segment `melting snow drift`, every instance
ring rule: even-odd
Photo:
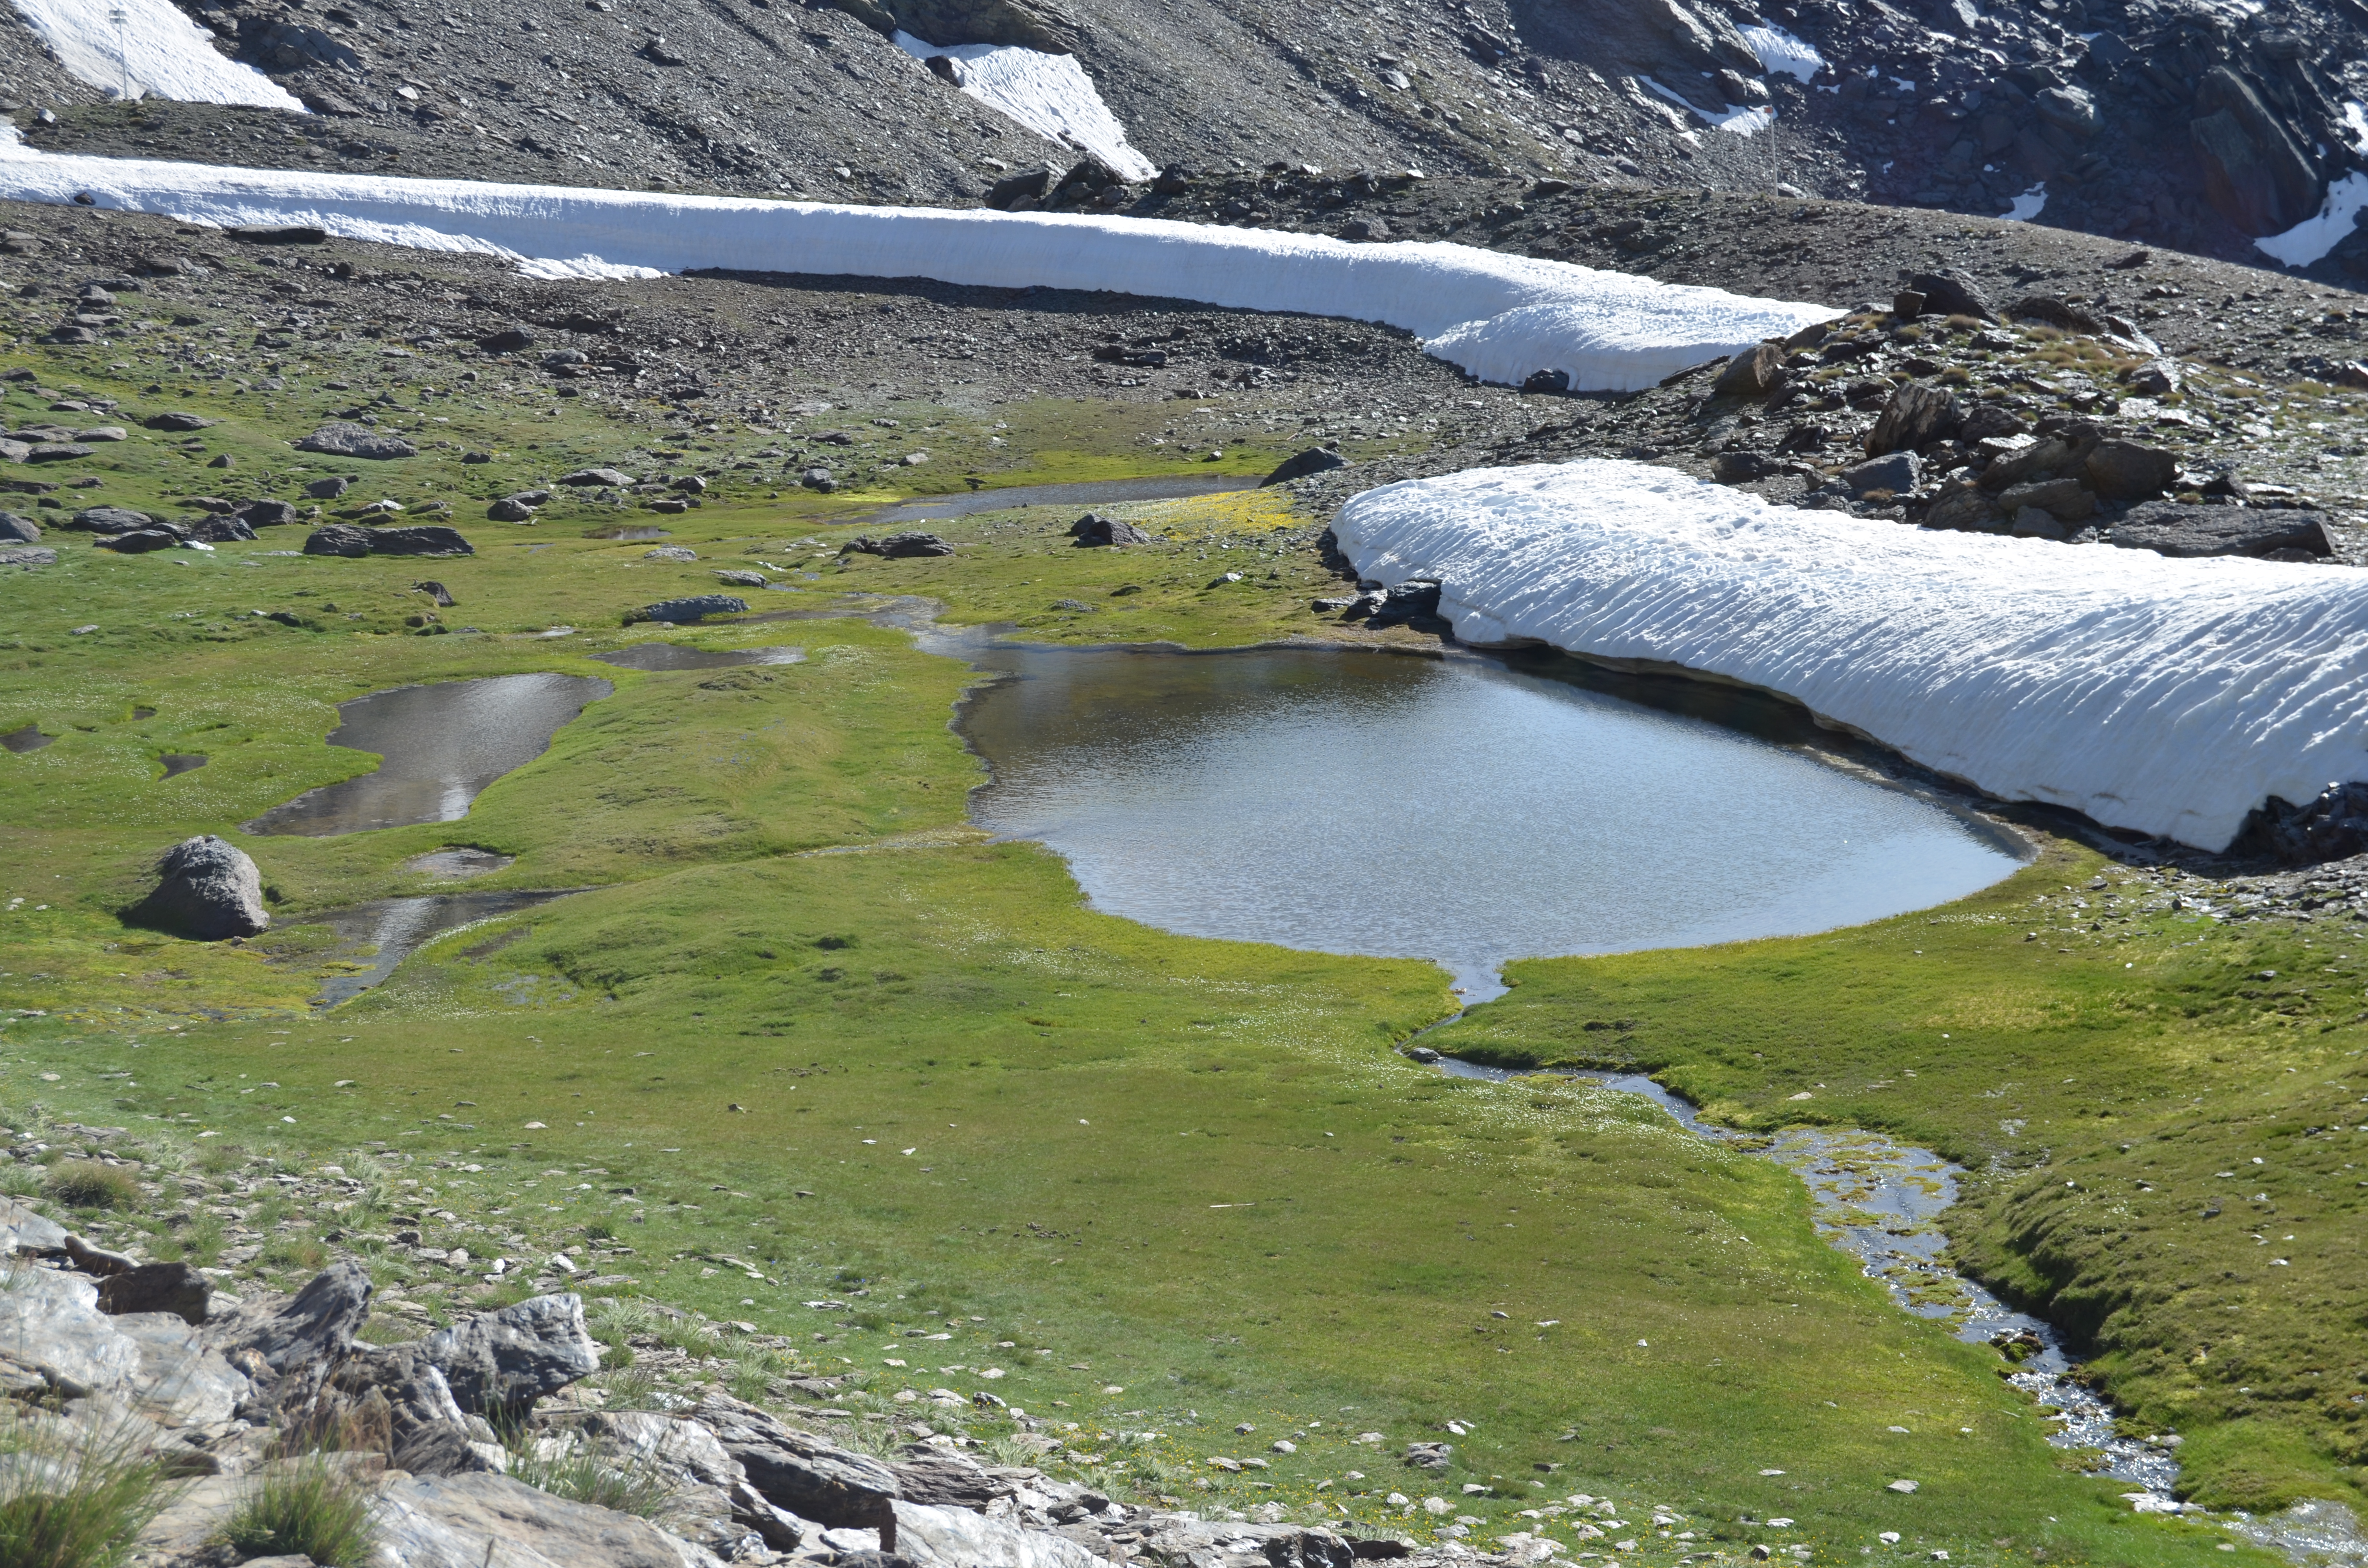
[[[130,77],[129,97],[153,96],[175,101],[234,104],[306,113],[302,103],[254,68],[224,58],[213,46],[212,38],[167,0],[13,0],[16,8],[72,75],[85,83],[122,95]],[[124,17],[120,29],[110,17],[116,11]]]
[[[2321,259],[2353,232],[2362,209],[2368,206],[2368,176],[2356,171],[2339,181],[2330,182],[2320,213],[2283,233],[2256,239],[2255,247],[2290,267],[2306,267]]]
[[[43,153],[0,141],[0,198],[135,210],[205,224],[303,223],[353,239],[512,257],[536,276],[644,276],[710,267],[1120,292],[1383,323],[1417,335],[1430,352],[1486,381],[1519,383],[1539,370],[1563,370],[1577,391],[1640,391],[1674,373],[1840,314],[1827,306],[1758,299],[1445,243],[1352,244],[1328,237],[1118,217],[811,204],[596,189],[270,170]]]
[[[899,30],[893,40],[904,51],[923,61],[940,55],[951,60],[959,90],[1046,138],[1096,156],[1125,179],[1141,182],[1156,172],[1154,165],[1128,142],[1125,129],[1107,107],[1081,63],[1074,56],[1051,54],[1015,46],[974,45],[939,47]]]
[[[1744,26],[1740,33],[1760,61],[1762,69],[1772,74],[1780,72],[1792,74],[1804,85],[1827,64],[1813,46],[1774,25]]]
[[[2368,694],[2368,574],[2237,559],[2175,560],[2143,551],[1918,528],[1832,512],[1786,508],[1659,468],[1592,460],[1467,472],[1377,488],[1349,501],[1333,525],[1339,547],[1363,575],[1392,585],[1417,576],[1441,581],[1440,612],[1470,643],[1534,640],[1589,657],[1679,666],[1792,696],[1818,714],[1997,797],[2068,806],[2102,824],[2220,850],[2268,796],[2307,801],[2330,781],[2368,777],[2359,717]]]

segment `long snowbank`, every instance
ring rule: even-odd
[[[1078,59],[1014,46],[980,44],[941,47],[899,30],[893,41],[920,61],[941,55],[951,61],[958,90],[1052,141],[1091,153],[1127,180],[1143,181],[1157,171],[1152,162],[1129,143],[1125,128],[1110,110]]]
[[[2368,778],[2368,574],[2237,559],[2174,560],[2142,551],[1942,531],[1778,506],[1660,468],[1600,460],[1472,472],[1383,487],[1353,498],[1333,524],[1341,549],[1362,574],[1389,585],[1418,576],[1441,581],[1440,611],[1463,640],[1483,644],[1533,639],[1579,654],[1678,665],[1792,696],[1820,714],[1998,797],[2067,806],[2108,825],[2223,849],[2267,797],[2306,801],[2331,781]]]
[[[301,102],[253,67],[227,59],[216,51],[211,36],[167,0],[13,0],[16,8],[73,76],[122,97],[152,96],[176,101],[236,104],[306,113]],[[123,18],[120,28],[112,18],[119,12]]]
[[[611,190],[243,168],[38,153],[11,141],[0,143],[0,198],[53,203],[78,200],[209,224],[307,223],[349,238],[515,257],[539,276],[620,276],[715,267],[936,280],[968,285],[1101,290],[1383,323],[1417,335],[1433,353],[1486,381],[1519,383],[1538,370],[1564,370],[1577,390],[1636,391],[1689,368],[1841,313],[1826,306],[1759,299],[1444,243],[1353,244],[1326,237],[1118,217],[807,204]]]

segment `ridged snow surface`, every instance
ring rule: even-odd
[[[1354,244],[1326,237],[1119,217],[826,205],[639,192],[230,167],[37,153],[12,140],[0,144],[0,198],[61,204],[87,194],[99,207],[151,212],[201,224],[313,223],[344,237],[513,257],[536,276],[646,276],[704,267],[932,279],[954,284],[1099,290],[1383,323],[1415,334],[1430,352],[1486,381],[1518,383],[1538,370],[1565,370],[1577,391],[1628,391],[1841,312],[1825,306],[1754,298],[1442,243]]]
[[[923,62],[939,55],[952,60],[958,89],[1048,139],[1093,154],[1128,181],[1143,181],[1156,172],[1155,165],[1129,143],[1124,127],[1110,110],[1080,62],[1074,56],[1047,53],[1019,47],[985,44],[939,47],[900,30],[893,40],[902,49]]]
[[[2223,849],[2267,797],[2306,801],[2331,781],[2368,778],[2368,573],[2237,559],[2174,560],[2145,551],[1918,528],[1834,512],[1786,508],[1659,468],[1594,460],[1484,471],[1388,485],[1352,499],[1333,524],[1340,549],[1363,574],[1389,585],[1417,577],[1441,581],[1440,612],[1468,642],[1536,640],[1582,655],[1675,665],[1772,690],[1998,797],[2068,806],[2107,825]]]
[[[74,77],[120,96],[137,97],[151,96],[175,101],[235,104],[306,113],[301,102],[253,67],[227,59],[214,49],[212,38],[167,0],[14,0],[15,8]],[[123,19],[119,28],[112,17],[120,11]]]

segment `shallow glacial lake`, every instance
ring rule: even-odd
[[[1558,658],[1424,658],[1295,650],[1198,654],[1019,647],[944,638],[1006,678],[965,705],[960,728],[993,767],[994,782],[973,795],[973,819],[999,837],[1041,840],[1063,855],[1098,908],[1172,931],[1326,951],[1432,959],[1451,970],[1468,1002],[1500,994],[1499,967],[1520,957],[1601,953],[1826,930],[1940,903],[1998,881],[2021,863],[2010,838],[1977,819],[1804,755],[1804,744],[1848,751],[1799,710],[1763,697],[1679,680],[1611,675]]]

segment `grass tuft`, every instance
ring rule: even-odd
[[[503,1430],[502,1437],[511,1455],[508,1473],[513,1479],[558,1497],[644,1518],[654,1518],[672,1506],[677,1490],[639,1454],[597,1449],[571,1434],[562,1437],[538,1437],[530,1428],[521,1426]]]
[[[364,1568],[379,1543],[370,1490],[326,1455],[315,1454],[267,1466],[249,1487],[223,1529],[221,1539],[243,1558],[302,1555],[323,1568]]]
[[[54,1201],[77,1209],[128,1210],[137,1207],[142,1196],[137,1180],[131,1172],[98,1161],[79,1159],[62,1162],[52,1166],[43,1185],[44,1193]]]
[[[170,1492],[160,1466],[149,1456],[134,1425],[92,1432],[48,1416],[21,1415],[0,1418],[0,1562],[11,1568],[110,1568],[122,1560],[137,1535],[169,1501]]]

